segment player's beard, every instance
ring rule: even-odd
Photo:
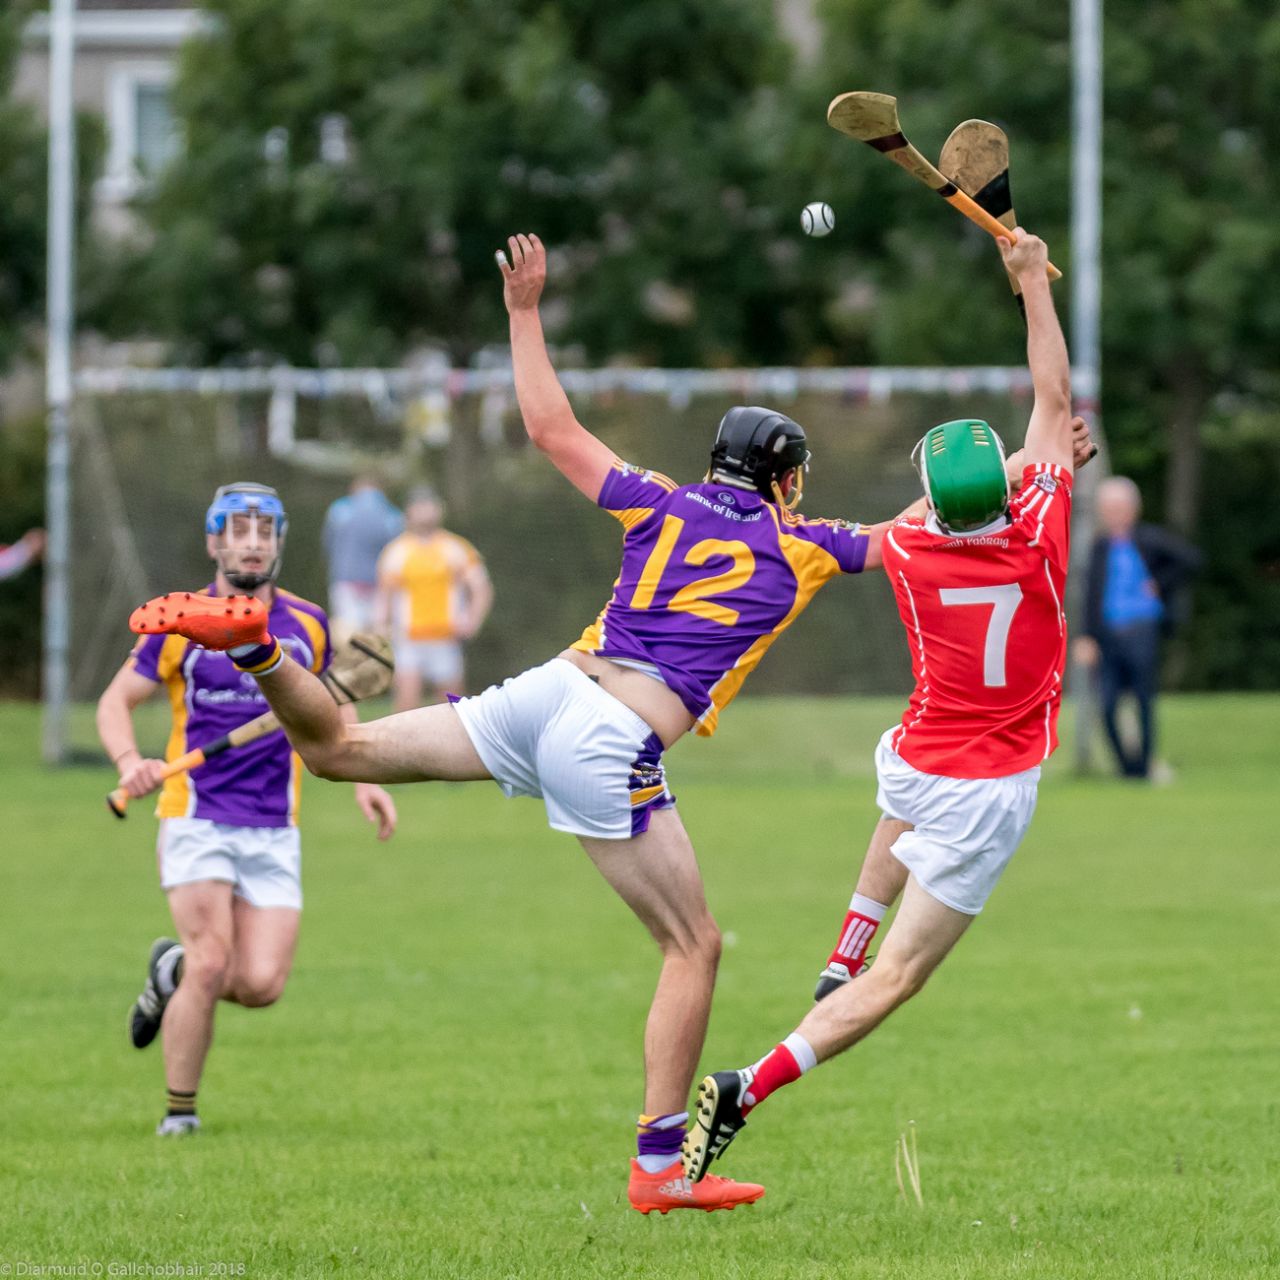
[[[251,593],[265,585],[274,583],[280,566],[280,560],[278,549],[276,555],[261,568],[247,569],[230,567],[226,563],[226,553],[219,557],[219,566],[229,585],[239,591]]]
[[[230,585],[242,591],[249,593],[273,581],[273,575],[269,573],[257,572],[231,572],[224,569],[224,576]]]

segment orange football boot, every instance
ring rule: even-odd
[[[628,1193],[631,1206],[646,1216],[654,1210],[664,1215],[674,1209],[697,1209],[709,1212],[719,1209],[731,1210],[741,1204],[751,1204],[765,1195],[765,1188],[757,1184],[737,1182],[729,1178],[709,1175],[694,1185],[685,1175],[681,1161],[678,1157],[669,1167],[656,1173],[646,1173],[636,1160],[632,1159]]]
[[[270,638],[267,630],[268,610],[266,605],[255,597],[236,595],[213,597],[201,593],[173,592],[151,600],[133,611],[129,620],[130,629],[137,634],[175,634],[183,636],[208,649],[221,650],[244,644],[266,644]]]

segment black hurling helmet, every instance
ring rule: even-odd
[[[791,510],[798,504],[802,496],[803,480],[810,457],[803,428],[789,417],[768,408],[739,406],[731,409],[721,420],[711,454],[709,481],[752,491]],[[779,482],[786,473],[793,470],[796,474],[791,496],[784,499]]]

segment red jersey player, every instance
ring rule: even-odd
[[[687,1176],[696,1183],[769,1093],[858,1042],[922,986],[982,908],[1032,819],[1041,763],[1054,750],[1066,638],[1063,599],[1068,560],[1073,460],[1091,457],[1086,430],[1071,418],[1068,354],[1049,291],[1045,243],[1018,230],[1016,242],[999,241],[1006,265],[1022,282],[1028,326],[1028,359],[1036,395],[1023,452],[1006,462],[999,439],[987,423],[969,419],[936,427],[926,433],[915,454],[929,510],[902,518],[883,535],[882,554],[911,648],[915,689],[902,722],[885,733],[877,748],[878,805],[882,812],[837,949],[819,984],[819,1002],[793,1033],[751,1067],[709,1075],[700,1084],[696,1120],[682,1149]],[[903,902],[873,967],[853,981],[880,919],[901,891]],[[1016,470],[1022,489],[1010,498],[1009,470]]]

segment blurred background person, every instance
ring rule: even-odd
[[[464,663],[462,645],[480,630],[493,604],[493,589],[483,560],[472,543],[442,528],[444,508],[437,494],[424,487],[411,493],[405,512],[406,530],[385,547],[378,561],[377,625],[391,634],[395,655],[395,709],[407,710],[421,705],[425,683],[431,683],[437,698],[464,693]]]
[[[1114,475],[1099,484],[1096,507],[1099,530],[1089,556],[1086,581],[1086,610],[1084,634],[1075,642],[1078,662],[1096,671],[1106,731],[1121,775],[1144,780],[1151,776],[1155,734],[1154,707],[1160,675],[1161,641],[1182,617],[1182,590],[1201,563],[1200,552],[1176,535],[1155,525],[1140,522],[1141,494],[1133,479]],[[1138,740],[1135,748],[1126,743],[1118,728],[1118,707],[1125,693],[1131,694],[1138,710]]]
[[[35,528],[27,530],[14,544],[0,547],[0,581],[13,577],[41,558],[45,547],[46,535],[44,529]]]
[[[329,613],[335,644],[343,644],[354,631],[372,629],[375,624],[378,557],[388,543],[403,530],[404,518],[400,511],[383,492],[376,477],[366,474],[354,478],[347,494],[335,500],[327,509],[322,529],[322,540],[329,569]]]

